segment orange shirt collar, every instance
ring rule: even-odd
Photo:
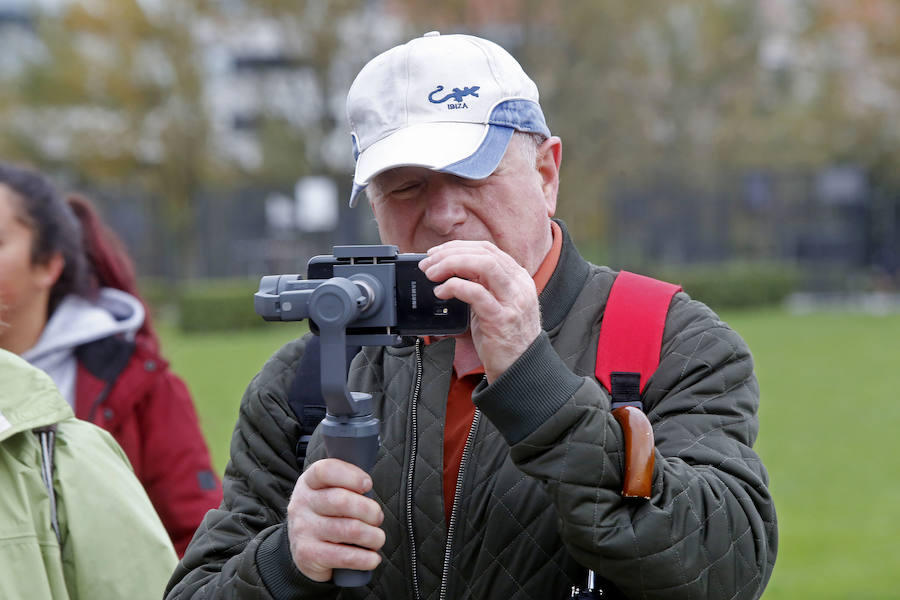
[[[556,268],[561,252],[563,238],[561,230],[559,226],[556,222],[551,220],[552,242],[551,249],[534,275],[533,278],[538,294],[542,292]]]

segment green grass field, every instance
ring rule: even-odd
[[[780,552],[765,599],[826,598],[898,598],[897,575],[900,570],[900,447],[896,440],[900,425],[900,315],[884,316],[829,314],[793,316],[775,312],[738,314],[725,319],[747,339],[755,357],[761,389],[761,433],[756,447],[768,467],[779,520]]]
[[[900,570],[900,445],[895,440],[900,427],[900,314],[882,317],[857,314],[790,315],[779,311],[733,313],[722,316],[749,342],[756,361],[762,396],[760,436],[756,447],[768,467],[779,518],[780,546],[775,572],[764,597],[768,600],[791,599],[899,598],[896,575]],[[218,471],[223,471],[228,458],[228,446],[243,389],[265,361],[280,345],[304,331],[302,324],[272,323],[259,330],[229,334],[185,335],[169,327],[161,327],[167,357],[191,389]]]
[[[191,392],[217,471],[222,474],[227,463],[231,436],[243,392],[253,377],[272,354],[285,343],[307,331],[306,323],[271,323],[260,329],[244,330],[228,333],[185,333],[166,325],[159,326],[165,357],[171,362],[171,368],[185,380]]]

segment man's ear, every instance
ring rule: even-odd
[[[560,137],[552,136],[541,144],[538,150],[536,168],[541,177],[541,185],[548,212],[548,216],[552,217],[555,213],[559,182],[559,172],[561,161],[562,144]]]

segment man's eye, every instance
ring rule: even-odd
[[[400,196],[409,195],[415,192],[419,187],[419,182],[409,182],[396,187],[392,190],[391,194]]]

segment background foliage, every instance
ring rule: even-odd
[[[352,167],[343,104],[352,77],[366,60],[394,44],[431,29],[486,35],[511,49],[538,83],[551,129],[565,140],[560,213],[576,237],[615,266],[628,262],[672,264],[736,260],[800,260],[806,286],[810,271],[836,264],[842,274],[866,271],[870,287],[897,287],[900,245],[900,6],[889,0],[760,1],[712,0],[645,0],[636,3],[512,0],[490,3],[448,0],[438,7],[405,0],[316,2],[312,0],[212,1],[71,0],[48,4],[57,9],[31,13],[36,34],[27,45],[8,42],[14,67],[0,70],[0,156],[32,163],[58,176],[67,185],[91,190],[119,222],[126,205],[152,233],[128,236],[143,273],[178,281],[194,276],[254,274],[274,256],[294,253],[302,266],[305,248],[272,249],[275,236],[302,244],[303,231],[265,228],[261,202],[272,193],[289,193],[297,178],[321,174],[338,182],[344,199]],[[858,174],[863,198],[841,208],[818,201],[820,174],[836,167]],[[332,243],[372,241],[375,233],[365,211],[341,211],[341,228],[317,241],[316,254]],[[246,262],[248,237],[256,239],[267,262]],[[209,251],[220,239],[230,239],[226,250]]]

